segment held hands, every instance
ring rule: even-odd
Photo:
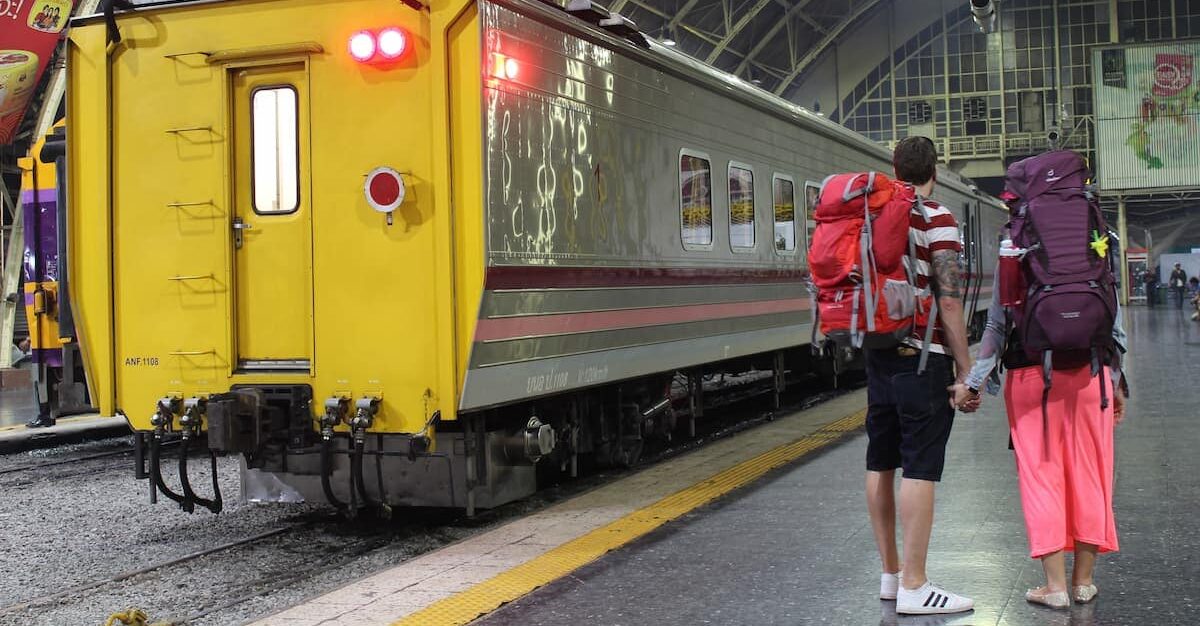
[[[982,399],[980,394],[972,391],[962,382],[958,382],[946,388],[950,395],[949,403],[951,407],[966,413],[971,413],[975,411],[980,407]]]
[[[1114,425],[1119,425],[1123,420],[1125,415],[1126,399],[1123,394],[1118,390],[1114,395],[1114,404],[1113,408],[1114,412]]]

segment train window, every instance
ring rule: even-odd
[[[296,211],[299,202],[298,101],[296,90],[291,85],[254,90],[252,97],[251,134],[252,138],[252,191],[254,212],[261,214],[281,214]]]
[[[807,250],[816,227],[815,212],[820,196],[820,191],[821,187],[819,183],[808,181],[805,185],[806,207],[805,234],[805,249]]]
[[[773,180],[774,236],[775,251],[782,253],[794,252],[796,248],[796,236],[794,182],[789,178],[776,174]]]
[[[680,159],[680,201],[682,242],[685,248],[712,246],[713,238],[712,215],[712,177],[709,159],[704,156],[686,153],[682,153]]]
[[[756,240],[755,229],[754,175],[752,170],[747,166],[735,163],[731,163],[729,167],[729,178],[730,244],[734,250],[746,250],[754,248]]]

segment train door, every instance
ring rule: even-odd
[[[309,188],[307,68],[303,63],[235,68],[229,72],[231,101],[233,190],[231,227],[234,244],[234,337],[238,371],[309,371],[312,361],[312,286],[311,209]]]
[[[984,273],[984,269],[987,265],[984,259],[987,248],[984,244],[983,216],[984,206],[977,201],[972,203],[974,211],[973,220],[972,247],[975,258],[973,262],[976,276],[972,286],[972,302],[970,311],[974,314],[979,311],[980,307],[981,294],[984,282],[987,277]],[[981,336],[983,326],[986,322],[986,317],[979,319],[980,325],[978,331]]]
[[[963,262],[966,280],[962,294],[969,333],[976,337],[982,329],[978,325],[976,317],[980,292],[983,280],[982,272],[983,264],[980,236],[982,230],[980,208],[977,202],[968,202],[964,207],[964,219],[960,227],[960,235],[963,246]]]

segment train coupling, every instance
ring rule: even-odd
[[[179,420],[181,435],[183,439],[189,439],[201,432],[205,412],[207,407],[207,398],[191,397],[183,402],[183,413]]]
[[[150,421],[154,428],[153,432],[155,438],[161,440],[166,433],[172,431],[174,420],[174,416],[180,412],[182,408],[182,400],[178,397],[168,396],[159,400],[156,404],[155,411]]]
[[[353,436],[356,443],[362,443],[365,437],[366,431],[373,425],[374,419],[379,410],[381,399],[377,397],[366,396],[356,401],[354,417],[350,421],[350,425]]]
[[[335,427],[343,422],[347,422],[350,408],[350,398],[342,396],[335,396],[326,399],[324,405],[325,411],[320,420],[321,432],[321,437],[323,441],[330,441],[333,436]]]

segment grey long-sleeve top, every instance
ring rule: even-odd
[[[1000,380],[997,366],[1002,355],[1012,322],[1011,309],[1000,304],[999,293],[998,275],[994,287],[985,330],[980,345],[978,356],[965,382],[970,389],[983,389],[985,382],[988,393],[996,396],[1000,390]],[[1118,386],[1122,376],[1121,359],[1125,349],[1127,336],[1123,329],[1122,312],[1118,303],[1112,336],[1119,347],[1110,366],[1114,390]]]

